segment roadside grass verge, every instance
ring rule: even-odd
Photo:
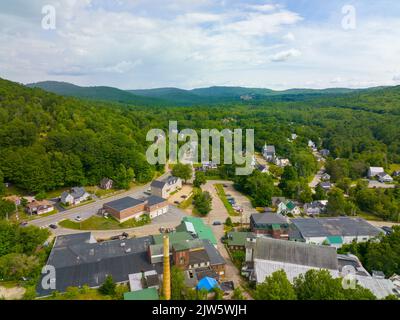
[[[215,184],[215,188],[219,197],[223,203],[228,212],[229,215],[232,216],[239,216],[239,213],[238,213],[234,210],[232,206],[229,202],[226,195],[222,184]]]
[[[143,226],[150,223],[151,221],[149,217],[145,216],[138,220],[132,219],[122,223],[120,223],[112,217],[107,218],[99,216],[93,216],[89,218],[80,222],[68,220],[64,220],[59,222],[59,226],[69,229],[78,230],[116,230],[133,228]]]

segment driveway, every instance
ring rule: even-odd
[[[394,184],[390,184],[382,183],[378,181],[374,180],[369,180],[368,187],[369,188],[378,188],[387,189],[391,189],[395,188],[395,186]]]

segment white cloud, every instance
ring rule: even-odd
[[[300,51],[296,49],[289,49],[291,50],[287,50],[279,52],[275,54],[270,57],[270,60],[274,62],[283,62],[288,60],[291,58],[298,57],[301,55],[301,51]]]
[[[283,39],[289,41],[294,41],[295,39],[295,35],[291,32],[287,33],[287,34],[283,36]]]

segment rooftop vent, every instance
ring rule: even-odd
[[[125,251],[126,253],[130,253],[131,252],[131,248],[127,248]]]
[[[123,241],[120,245],[121,247],[125,247],[126,245],[125,241],[124,243]]]

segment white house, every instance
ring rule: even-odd
[[[84,188],[80,187],[73,187],[70,192],[63,192],[60,198],[61,202],[61,203],[69,205],[76,205],[89,199],[90,198],[90,194],[86,192]]]
[[[370,167],[368,171],[368,177],[371,178],[378,176],[380,173],[384,173],[384,168],[382,167]]]
[[[281,158],[276,158],[275,162],[275,166],[276,165],[282,168],[290,165],[290,163],[289,159]]]
[[[393,178],[388,174],[386,172],[382,172],[377,175],[379,181],[383,183],[390,182],[388,183],[393,182]]]

